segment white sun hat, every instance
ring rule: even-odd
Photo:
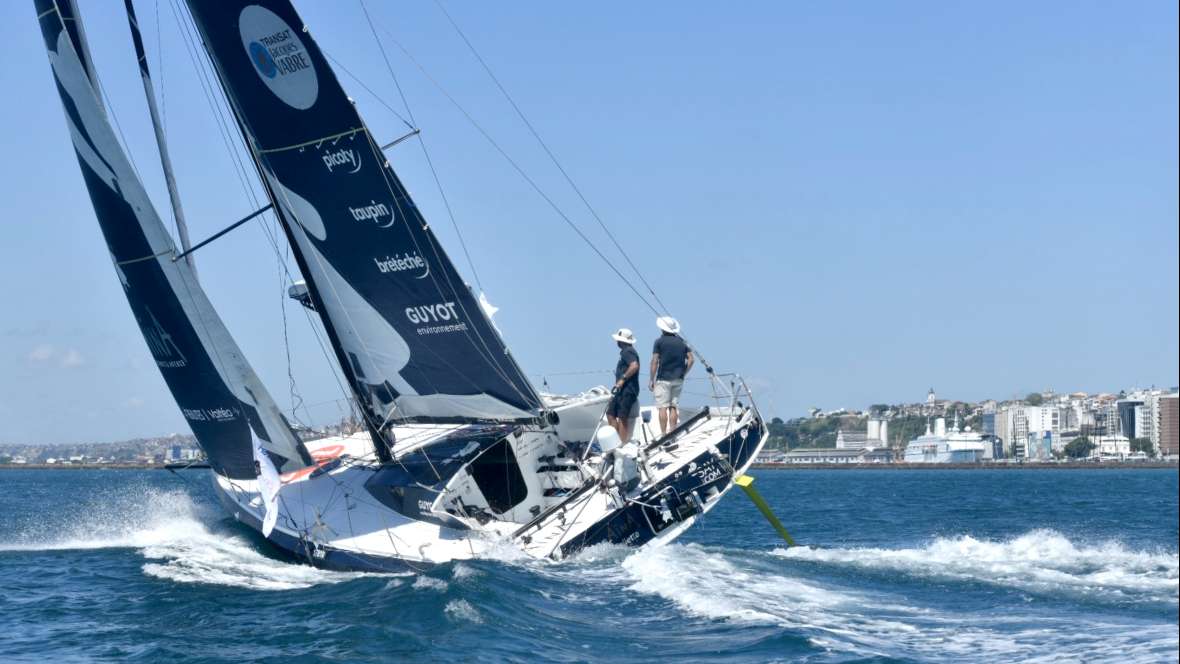
[[[657,326],[661,331],[673,334],[678,334],[680,330],[680,324],[675,318],[668,316],[662,316],[657,318],[656,322]]]
[[[617,341],[629,344],[634,345],[635,341],[635,336],[631,330],[627,328],[620,328],[617,332],[612,335],[612,338]]]

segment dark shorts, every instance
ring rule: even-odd
[[[629,419],[639,417],[638,395],[638,391],[624,391],[612,396],[607,408],[607,415],[619,419]]]

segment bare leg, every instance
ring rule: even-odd
[[[661,433],[661,437],[666,434],[667,430],[668,418],[668,408],[662,407],[658,409],[659,413],[659,420]]]
[[[619,430],[618,434],[618,438],[622,440],[625,446],[631,439],[631,432],[634,432],[635,428],[635,418],[626,418],[618,421]]]
[[[621,422],[616,417],[612,415],[607,415],[608,423],[615,431],[621,435],[621,429],[620,431]]]
[[[668,416],[667,418],[671,429],[675,429],[679,423],[679,414],[678,407],[673,406],[667,409],[668,411]]]

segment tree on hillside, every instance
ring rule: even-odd
[[[788,426],[780,417],[774,417],[768,424],[769,439],[767,445],[772,449],[784,449],[788,448]]]
[[[1042,405],[1044,400],[1042,395],[1038,393],[1031,393],[1025,397],[1025,402],[1032,406],[1038,406]]]
[[[1073,440],[1065,446],[1065,452],[1068,457],[1076,459],[1089,457],[1096,446],[1089,438],[1083,436]]]
[[[1142,452],[1149,456],[1154,456],[1154,446],[1149,438],[1133,438],[1130,442],[1130,449],[1132,453],[1138,452]]]

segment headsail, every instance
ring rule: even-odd
[[[176,248],[118,142],[100,103],[95,84],[84,62],[90,61],[83,45],[74,40],[78,32],[65,29],[65,19],[54,0],[35,0],[39,21],[66,116],[66,120],[96,215],[132,311],[163,377],[214,469],[229,478],[255,478],[254,452],[255,442],[265,449],[284,473],[308,466],[312,459],[256,376],[198,284],[189,264],[172,260]]]
[[[372,426],[393,419],[456,419],[515,420],[536,417],[542,405],[538,397],[389,165],[293,7],[285,0],[189,2],[189,7],[245,133],[305,276],[311,297],[328,330],[339,359]]]

